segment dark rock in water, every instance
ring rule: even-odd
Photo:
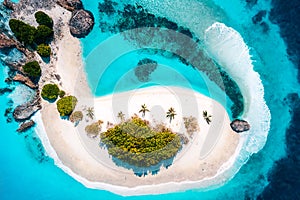
[[[243,120],[235,119],[236,120],[232,121],[230,125],[233,130],[238,133],[243,132],[250,130],[250,125],[247,121]]]
[[[20,132],[24,132],[35,125],[35,122],[33,120],[29,120],[29,121],[24,122],[20,124],[19,129],[18,127],[17,132],[22,133]]]
[[[81,9],[73,12],[71,19],[69,23],[70,29],[71,34],[76,37],[80,38],[84,37],[89,34],[92,29],[94,25],[94,18],[92,13],[88,11]]]
[[[41,105],[41,100],[39,94],[37,94],[35,98],[33,100],[22,105],[17,106],[14,111],[13,114],[15,120],[19,121],[23,121],[28,119],[36,112],[42,108]]]
[[[266,16],[267,12],[266,10],[262,10],[260,11],[256,14],[256,15],[252,17],[252,21],[254,24],[258,24],[258,23],[262,22],[263,18]]]
[[[135,69],[135,74],[139,81],[144,82],[148,82],[150,80],[150,76],[152,72],[153,73],[157,67],[157,62],[148,58],[144,58],[146,59],[143,59],[138,62],[138,66]]]
[[[82,0],[58,0],[57,3],[57,4],[66,9],[70,11],[79,10],[79,9],[83,9],[83,5],[81,1]]]
[[[13,79],[12,81],[12,78],[9,77],[5,79],[5,83],[9,84],[12,83]]]
[[[13,118],[12,113],[13,109],[14,108],[10,107],[6,109],[4,115],[6,117],[6,121],[7,123],[11,123],[13,120]]]
[[[262,22],[261,24],[260,22],[260,25],[262,29],[262,30],[264,33],[268,32],[270,28],[268,24],[266,22]]]
[[[24,138],[25,138],[26,145],[28,150],[33,158],[40,163],[49,161],[48,160],[48,158],[46,154],[42,144],[39,138],[37,137],[33,134],[26,134]]]
[[[30,80],[31,79],[21,74],[16,74],[15,78],[14,76],[13,79],[15,81],[17,81],[23,83],[27,86],[31,88],[32,89],[36,89],[38,86]]]
[[[13,1],[8,0],[4,0],[3,5],[9,9],[11,10],[15,10],[15,3],[11,2]]]
[[[0,88],[0,96],[5,94],[6,93],[10,93],[14,90],[11,88]]]
[[[246,0],[247,5],[251,7],[252,7],[257,4],[258,0]]]
[[[11,114],[13,109],[11,108],[7,108],[5,111],[5,112],[4,116],[6,117],[10,116],[8,115]]]

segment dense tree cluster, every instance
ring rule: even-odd
[[[65,97],[64,97],[58,100],[56,104],[57,104],[57,105],[58,113],[59,111],[61,117],[66,117],[70,116],[74,109],[77,103],[77,98],[73,96],[67,96]]]
[[[55,84],[47,84],[43,86],[41,94],[42,98],[49,101],[55,101],[58,97],[60,91],[59,87]]]
[[[36,32],[36,28],[19,20],[15,19],[11,19],[9,22],[9,25],[12,31],[15,35],[17,39],[21,42],[22,42],[26,45],[30,45],[34,43],[35,36]]]
[[[26,63],[23,67],[24,72],[30,77],[35,78],[37,78],[41,76],[41,69],[39,63],[37,61],[34,61]]]
[[[36,28],[20,20],[16,19],[10,19],[9,24],[10,27],[12,31],[18,40],[25,45],[28,45],[35,49],[37,45],[37,53],[43,57],[49,57],[51,53],[51,49],[49,45],[46,45],[50,43],[53,38],[54,31],[53,30],[53,21],[48,15],[41,11],[39,11],[35,13],[35,16],[36,20],[39,24],[40,25]]]
[[[35,18],[38,24],[40,25],[44,25],[50,28],[51,30],[53,27],[53,21],[51,17],[50,17],[45,13],[41,11],[39,11],[35,13]]]
[[[125,162],[138,167],[148,167],[153,166],[161,162],[161,161],[169,159],[175,156],[181,148],[181,144],[180,137],[176,134],[167,129],[164,129],[160,132],[156,132],[149,126],[148,122],[141,119],[136,116],[128,120],[117,125],[103,133],[101,133],[101,143],[107,147],[109,154]]]

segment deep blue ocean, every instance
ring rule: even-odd
[[[222,22],[238,31],[250,49],[253,61],[254,69],[259,73],[265,92],[264,98],[271,112],[271,126],[265,147],[257,153],[252,155],[248,161],[231,180],[221,187],[207,191],[191,190],[184,192],[160,195],[151,195],[135,197],[123,197],[104,191],[88,189],[68,175],[55,165],[53,160],[47,156],[37,135],[33,129],[20,135],[16,131],[19,125],[15,122],[7,123],[8,117],[4,115],[8,107],[13,107],[32,96],[32,91],[23,86],[17,84],[9,85],[4,82],[9,69],[1,64],[0,83],[0,88],[12,88],[13,92],[0,95],[0,120],[1,124],[0,157],[1,161],[0,170],[0,199],[6,200],[15,199],[128,199],[255,199],[300,199],[300,171],[299,166],[300,130],[298,117],[300,113],[299,85],[297,65],[300,65],[297,56],[299,52],[299,39],[300,27],[296,15],[300,13],[300,3],[296,1],[282,1],[278,0],[268,1],[260,0],[256,1],[246,0],[188,0],[174,1],[163,0],[170,9],[180,5],[185,5],[180,13],[186,16],[195,16],[191,18],[187,17],[180,22],[194,32],[212,19]],[[83,0],[85,8],[93,12],[96,22],[94,29],[88,37],[81,39],[83,50],[84,61],[95,47],[107,36],[99,34],[99,20],[98,1]],[[196,87],[202,83],[200,78],[196,80],[191,78],[196,75],[186,67],[183,71],[175,71],[179,74],[183,73],[187,82],[181,82],[204,94],[209,95],[206,87]],[[111,81],[114,76],[116,84],[124,71],[131,71],[130,66],[138,60],[133,60],[135,52],[125,58],[120,58],[111,65],[111,70],[125,61],[132,61],[117,75],[107,77]],[[95,95],[99,96],[109,94],[114,91],[123,91],[138,87],[139,85],[128,85],[119,83],[117,88],[95,91]],[[202,3],[211,8],[210,12],[204,13],[192,13],[198,10],[188,6],[193,3]],[[147,8],[150,12],[156,1],[141,0],[140,3]],[[254,22],[253,16],[263,10],[267,11],[259,22]],[[166,59],[156,58],[165,66],[171,65]],[[164,79],[166,85],[174,85],[175,81]],[[92,74],[95,69],[87,67],[87,74]],[[176,15],[169,12],[168,17],[177,20]],[[173,66],[181,70],[181,64],[177,62]],[[246,72],[241,71],[241,76],[247,76]],[[192,9],[190,13],[183,13],[188,9]],[[108,83],[105,79],[100,83]],[[88,75],[89,80],[93,78]]]

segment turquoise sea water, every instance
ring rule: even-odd
[[[0,157],[1,161],[0,172],[0,199],[163,199],[223,199],[227,198],[236,199],[242,199],[246,196],[254,198],[261,192],[268,182],[267,175],[276,160],[285,155],[284,134],[287,124],[281,123],[290,121],[290,114],[283,100],[289,92],[299,92],[294,69],[285,56],[285,46],[279,35],[277,27],[271,24],[269,33],[263,33],[261,28],[252,24],[251,17],[257,11],[261,9],[270,9],[268,1],[263,1],[250,12],[241,1],[219,1],[215,0],[214,3],[221,7],[226,14],[224,21],[240,32],[246,42],[250,46],[253,57],[255,70],[259,72],[265,89],[265,98],[272,115],[271,128],[266,145],[260,152],[252,156],[235,177],[223,186],[217,189],[205,192],[194,190],[185,192],[162,195],[134,197],[121,197],[105,191],[100,191],[86,188],[55,166],[52,159],[45,156],[38,139],[33,131],[19,135],[14,131],[18,128],[15,122],[8,124],[3,116],[8,102],[12,95],[6,94],[0,97],[0,120],[1,124]],[[83,0],[85,7],[94,13],[96,20],[96,24],[92,33],[82,41],[85,58],[105,37],[97,37],[98,23],[97,1]],[[204,93],[208,92],[205,87],[199,87],[201,80],[196,81],[190,77],[193,72],[182,68],[180,63],[176,61],[171,66],[179,69],[178,74],[185,73],[184,83],[189,87],[191,82],[194,89]],[[120,58],[111,65],[112,69],[125,61],[132,61],[125,65],[124,71],[119,71],[118,75],[109,77],[110,83],[117,83],[122,73],[131,69],[136,62],[134,52],[127,57]],[[0,88],[6,87],[4,81],[7,71],[5,67],[1,66],[0,81]],[[141,85],[121,84],[115,89],[122,91],[140,86]],[[100,95],[108,94],[116,90],[100,90],[95,94]],[[166,66],[170,66],[170,62],[161,58],[156,58]],[[31,96],[30,91],[25,91],[23,95],[27,98]],[[169,79],[163,84],[172,84]],[[104,78],[102,83],[109,83]],[[283,65],[286,70],[281,70]],[[131,77],[129,72],[127,77]]]

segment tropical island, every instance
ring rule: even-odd
[[[47,152],[63,170],[88,187],[106,189],[119,194],[127,195],[170,192],[202,187],[215,184],[214,178],[230,167],[240,147],[240,137],[236,132],[249,131],[250,125],[245,121],[237,119],[230,124],[230,118],[224,107],[216,101],[190,89],[175,87],[156,86],[99,97],[94,97],[87,80],[82,59],[82,51],[79,39],[89,34],[94,25],[92,13],[85,10],[81,2],[62,0],[39,5],[32,10],[26,9],[26,0],[16,4],[5,0],[6,5],[13,9],[12,18],[9,23],[13,36],[2,34],[2,40],[10,44],[9,48],[16,48],[25,55],[21,63],[7,63],[15,73],[13,80],[21,82],[37,91],[35,98],[23,105],[18,106],[13,112],[15,119],[20,121],[21,132],[35,125],[31,118],[37,111],[41,116],[37,120],[37,129]],[[221,84],[221,80],[215,80],[235,103],[231,108],[234,118],[238,118],[243,111],[242,96],[238,90],[228,90],[229,87],[238,87],[228,74],[208,58],[195,68],[204,70],[213,81],[213,70],[220,70],[225,86]],[[157,61],[144,58],[138,62],[135,73],[139,81],[147,82],[157,66]],[[148,12],[138,6],[126,6],[120,14],[127,20],[138,20],[127,13],[135,14],[143,19]],[[149,19],[166,25],[190,37],[195,38],[189,30],[178,26],[165,18],[160,18],[150,14]],[[98,9],[103,9],[103,17],[117,14],[113,1],[105,0],[105,6],[100,4]],[[193,56],[184,56],[184,51],[181,61],[188,65],[196,62]],[[126,21],[120,21],[119,26],[112,26],[121,30],[128,29]],[[101,27],[113,31],[108,23]],[[123,35],[132,40],[131,35]],[[211,67],[204,68],[204,63]]]

